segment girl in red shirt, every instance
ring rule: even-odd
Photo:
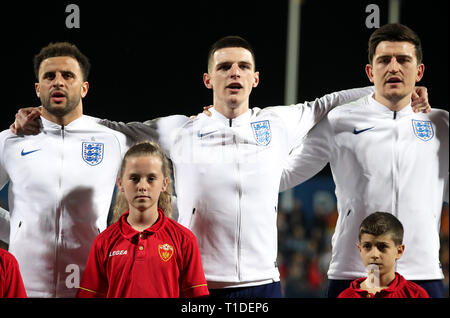
[[[196,239],[192,232],[166,216],[171,214],[171,175],[168,161],[158,144],[149,142],[144,142],[131,147],[125,155],[122,164],[118,181],[120,192],[114,215],[119,215],[118,220],[99,235],[95,240],[89,256],[77,297],[201,297],[209,295]],[[122,208],[124,202],[126,210]]]

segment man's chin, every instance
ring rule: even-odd
[[[46,111],[51,114],[57,117],[62,117],[68,114],[73,111],[76,107],[76,104],[75,106],[70,104],[70,105],[66,103],[59,103],[59,104],[52,102],[45,104],[43,102],[43,106]]]
[[[49,113],[57,117],[61,117],[66,115],[70,112],[67,107],[64,106],[66,105],[49,105],[48,107],[44,106],[44,107],[47,111]]]
[[[227,103],[228,107],[233,109],[238,108],[242,103],[242,99],[234,96],[231,96],[227,101]]]
[[[396,102],[395,103],[402,100],[403,99],[408,95],[403,92],[399,92],[391,91],[392,92],[387,92],[384,94],[384,98],[392,102]]]

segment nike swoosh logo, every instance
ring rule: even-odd
[[[25,156],[27,155],[38,151],[42,149],[38,149],[26,152],[22,149],[21,154],[21,156]]]
[[[369,130],[375,128],[373,127],[368,127],[370,128],[366,128],[364,129],[358,130],[355,128],[354,127],[353,134],[354,134],[356,135]]]
[[[209,135],[213,133],[218,131],[216,130],[213,131],[205,133],[202,134],[202,132],[201,134],[199,130],[197,133],[197,135],[200,139],[201,138],[208,135]]]

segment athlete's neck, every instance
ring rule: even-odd
[[[152,207],[144,211],[140,211],[135,208],[131,206],[127,220],[128,224],[135,230],[140,232],[150,227],[155,224],[159,216],[158,210]]]
[[[58,114],[54,114],[50,112],[44,107],[42,107],[42,109],[41,116],[46,119],[61,126],[66,126],[83,115],[83,109],[81,104],[67,114],[61,115]]]
[[[214,109],[220,113],[224,116],[229,119],[233,119],[243,114],[248,111],[249,107],[249,104],[247,100],[245,103],[237,104],[228,103],[214,102]]]
[[[411,94],[408,95],[400,98],[390,97],[386,97],[381,94],[378,94],[376,91],[373,96],[373,97],[376,101],[390,109],[392,111],[398,112],[407,106],[411,103]]]

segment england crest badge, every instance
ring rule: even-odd
[[[414,133],[416,137],[424,141],[427,141],[432,139],[434,135],[434,130],[432,124],[432,122],[427,120],[416,120],[412,119],[412,125]]]
[[[93,166],[100,164],[102,162],[104,155],[104,145],[103,143],[91,142],[82,142],[82,157],[85,162],[90,165]]]
[[[254,137],[257,143],[261,145],[266,146],[270,143],[272,136],[269,120],[262,120],[264,121],[252,122],[251,125]]]

